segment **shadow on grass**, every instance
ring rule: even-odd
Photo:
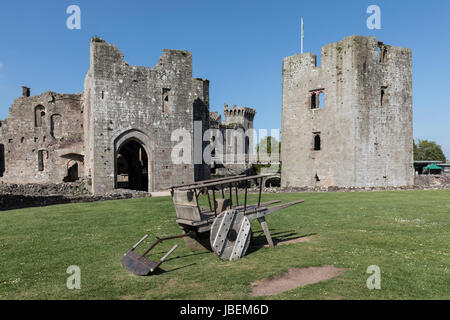
[[[182,256],[177,256],[164,260],[166,261],[175,260],[177,259],[190,257],[204,254],[208,254],[212,252],[206,250],[206,249],[201,251],[192,253],[191,254],[187,254]]]
[[[179,267],[178,267],[168,270],[160,268],[160,267],[153,272],[146,276],[156,275],[160,275],[166,273],[174,272],[175,271],[189,267],[196,265],[196,263],[192,263],[187,265]]]
[[[317,233],[313,233],[301,235],[296,232],[292,230],[285,231],[275,232],[274,233],[275,229],[269,229],[275,246],[276,246],[285,242],[305,238],[312,236],[317,235]],[[248,255],[253,253],[267,245],[267,241],[263,231],[260,230],[253,233],[250,245],[245,255]],[[200,255],[209,254],[212,252],[205,249],[200,251],[178,256],[172,257],[164,261],[168,261],[197,256]],[[157,271],[162,273],[174,271],[191,266],[196,264],[194,263],[186,266],[173,269],[169,271],[158,271],[160,268],[152,274],[157,274]],[[160,251],[162,252],[155,252],[155,256],[163,255],[167,252]]]
[[[317,235],[317,233],[313,233],[301,235],[292,230],[287,231],[273,232],[276,229],[269,229],[272,237],[272,240],[275,246],[284,242],[305,238],[312,236]],[[253,234],[251,245],[247,251],[246,255],[250,254],[258,250],[267,245],[267,240],[263,231],[264,230],[259,230]]]

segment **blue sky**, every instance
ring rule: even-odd
[[[49,90],[66,93],[82,92],[84,78],[89,66],[89,39],[96,34],[119,47],[131,65],[155,66],[163,48],[190,50],[193,54],[194,76],[210,79],[211,110],[222,112],[224,102],[257,108],[256,127],[269,129],[281,127],[281,66],[283,57],[300,52],[300,16],[305,18],[305,50],[320,55],[321,47],[350,35],[372,35],[390,45],[412,48],[413,52],[413,84],[414,138],[433,140],[442,145],[445,153],[450,159],[450,35],[450,0],[411,1],[395,0],[385,1],[345,0],[315,1],[191,0],[154,1],[77,0],[1,1],[0,10],[0,119],[6,118],[13,100],[21,95],[21,85],[30,86],[33,95]],[[66,28],[67,7],[73,3],[81,7],[81,30],[70,30]],[[367,7],[374,4],[381,8],[382,30],[370,30],[366,27]]]

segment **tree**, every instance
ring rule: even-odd
[[[413,150],[414,148],[414,161],[436,161],[445,162],[446,158],[444,154],[440,145],[433,141],[423,140],[418,140],[417,145],[414,140]]]
[[[260,140],[256,147],[256,151],[258,155],[258,161],[264,164],[254,164],[253,166],[258,174],[263,173],[280,173],[281,169],[281,165],[279,161],[279,158],[281,150],[281,143],[275,138],[270,136],[266,136]]]
[[[275,148],[274,152],[278,153],[281,152],[281,142],[280,142],[275,138],[271,136],[266,136],[259,141],[261,142],[257,144],[256,150],[258,154],[262,155],[266,155],[270,156],[272,153],[272,147],[276,147]]]

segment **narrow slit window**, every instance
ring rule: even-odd
[[[382,106],[386,106],[387,104],[387,91],[388,87],[387,86],[383,86],[381,87],[380,98],[380,105]]]
[[[312,93],[311,96],[311,109],[315,109],[317,108],[316,104],[317,100],[317,96],[316,93]]]
[[[163,112],[165,113],[169,112],[170,108],[170,89],[166,88],[163,88],[162,98],[163,102]]]
[[[2,144],[0,144],[0,177],[2,177],[5,171],[5,152],[4,145]]]
[[[382,64],[386,62],[387,60],[387,46],[382,43],[384,42],[378,42],[377,57],[377,62],[378,64]]]
[[[314,136],[314,151],[320,151],[321,149],[321,137],[319,133],[316,133]]]
[[[38,171],[44,171],[44,152],[43,150],[39,150],[38,153]]]

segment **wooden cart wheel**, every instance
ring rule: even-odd
[[[191,232],[195,233],[193,237],[188,236],[183,238],[186,246],[193,251],[197,251],[204,250],[212,251],[212,250],[210,246],[209,236],[209,232],[207,232],[199,233],[195,227],[186,226],[184,225],[180,225],[181,229],[183,230],[183,234],[187,234],[187,233]]]
[[[222,259],[225,260],[234,261],[239,259],[245,255],[251,241],[252,234],[250,222],[243,214],[235,210],[231,209],[222,213],[217,217],[212,225],[210,235],[210,242],[212,250]]]

